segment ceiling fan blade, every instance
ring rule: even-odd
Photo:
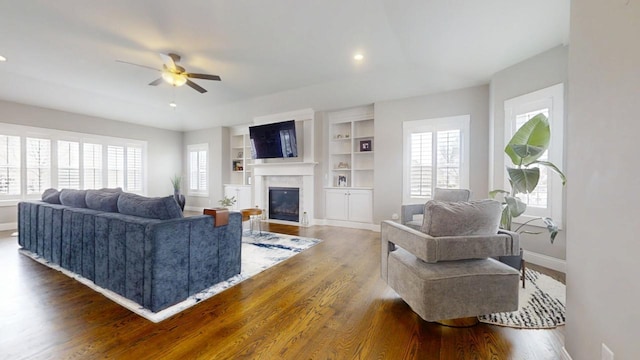
[[[188,79],[187,79],[186,83],[187,85],[201,93],[204,93],[208,91],[195,83]]]
[[[159,56],[162,58],[163,62],[170,70],[175,71],[176,69],[176,65],[173,58],[169,55],[159,53]]]
[[[120,63],[132,65],[149,69],[157,71],[161,71],[160,69],[154,68],[149,66],[143,65],[138,64],[125,61],[119,60],[115,60],[116,62],[120,62]]]
[[[149,84],[149,85],[154,86],[156,86],[163,82],[163,78],[162,77],[155,80],[150,83]]]
[[[187,73],[186,76],[190,78],[194,78],[201,79],[210,80],[221,81],[221,80],[220,76],[216,75],[203,74],[191,73]]]

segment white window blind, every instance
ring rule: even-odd
[[[127,149],[127,161],[126,165],[127,169],[127,191],[134,192],[142,192],[142,187],[143,181],[142,177],[143,172],[142,155],[142,148],[129,146]]]
[[[30,138],[26,137],[26,165],[27,187],[27,194],[40,194],[46,189],[50,187],[51,179],[51,159],[50,155],[51,151],[51,143],[49,139]]]
[[[107,148],[107,186],[111,188],[120,187],[124,188],[124,147],[120,146],[113,146],[109,145]]]
[[[198,145],[191,145],[188,147],[189,159],[189,193],[193,195],[207,195],[208,193],[208,148],[207,144],[202,144]]]
[[[80,189],[80,144],[77,142],[59,140],[57,143],[58,167],[58,187],[61,188]]]
[[[20,171],[20,136],[12,136],[0,135],[0,195],[19,195],[21,190]]]
[[[84,172],[83,180],[85,189],[98,189],[102,187],[102,175],[103,171],[102,160],[102,144],[87,143],[83,143],[83,166]]]
[[[468,162],[463,160],[468,159],[468,132],[470,116],[466,115],[446,118],[411,121],[404,122],[404,135],[405,159],[403,201],[407,203],[422,201],[432,198],[435,188],[468,188]]]

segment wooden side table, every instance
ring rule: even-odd
[[[248,209],[244,209],[240,210],[240,211],[242,215],[242,221],[249,221],[250,223],[249,222],[250,231],[253,232],[253,227],[255,222],[259,223],[258,224],[259,232],[261,235],[261,223],[259,218],[262,214],[262,210],[258,208],[246,208]]]

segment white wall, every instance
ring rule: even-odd
[[[571,2],[571,34],[569,54],[569,99],[567,175],[570,182],[567,189],[567,306],[566,347],[573,360],[600,359],[601,343],[605,343],[614,351],[616,360],[640,359],[639,324],[640,281],[638,281],[640,250],[640,223],[638,219],[640,199],[640,178],[638,138],[640,131],[640,29],[640,3],[634,0],[624,1],[579,0]]]
[[[504,101],[522,95],[560,83],[566,83],[568,78],[567,70],[568,50],[567,46],[559,46],[501,71],[492,76],[490,87],[491,91],[491,131],[494,145],[491,149],[490,180],[491,189],[504,189],[503,177],[505,172],[504,149],[504,124],[505,120]],[[529,227],[531,231],[543,232],[537,235],[522,234],[521,239],[522,246],[525,250],[563,260],[566,259],[566,231],[560,231],[553,244],[550,243],[547,230],[543,228]],[[565,101],[565,110],[567,107],[567,101]],[[572,182],[571,177],[567,181]]]
[[[122,122],[61,111],[20,104],[6,101],[0,101],[0,122],[6,123],[84,133],[142,140],[147,141],[148,179],[147,196],[165,196],[173,193],[170,179],[174,173],[180,173],[182,157],[182,133],[174,131],[148,127]],[[15,206],[0,208],[0,224],[16,223],[17,211]]]
[[[375,135],[376,149],[374,164],[374,223],[379,223],[383,220],[390,219],[393,213],[399,214],[402,201],[403,168],[403,121],[437,118],[460,115],[470,114],[471,118],[470,127],[470,188],[473,198],[486,198],[488,194],[489,113],[489,85],[475,87],[442,93],[396,100],[378,102],[374,103],[375,113]]]
[[[186,197],[186,207],[193,208],[199,208],[216,207],[220,206],[219,201],[223,196],[223,184],[228,183],[231,171],[230,152],[230,130],[226,127],[215,127],[207,129],[187,132],[183,133],[183,149],[180,151],[183,156],[183,167],[182,171],[183,179],[183,187],[182,191]],[[207,142],[208,146],[209,176],[209,197],[202,197],[188,196],[188,162],[187,145],[202,144]]]

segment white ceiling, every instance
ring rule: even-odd
[[[569,0],[208,0],[135,0],[88,1],[84,0],[0,0],[0,54],[9,60],[0,64],[0,99],[174,130],[190,130],[249,122],[255,116],[304,108],[328,110],[371,103],[377,101],[438,92],[487,83],[493,73],[558,45],[567,43],[569,30]],[[218,74],[223,82],[194,80],[209,91],[203,95],[186,86],[174,88],[167,84],[154,87],[146,85],[160,75],[152,70],[116,62],[120,60],[159,68],[162,63],[158,53],[182,54],[181,64],[190,72]],[[359,64],[352,59],[355,52],[362,52],[366,58]],[[174,99],[179,107],[173,110],[167,104]]]

